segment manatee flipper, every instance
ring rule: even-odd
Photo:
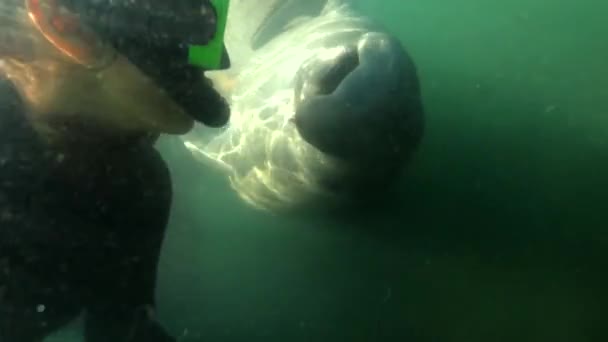
[[[328,0],[309,0],[305,1],[297,0],[287,0],[283,1],[275,1],[265,17],[265,19],[259,26],[251,38],[251,45],[254,50],[258,49],[267,43],[280,32],[287,28],[291,22],[303,17],[314,17],[320,15],[323,9],[326,7]]]

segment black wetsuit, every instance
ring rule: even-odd
[[[52,149],[35,134],[25,117],[19,99],[9,84],[0,80],[0,342],[37,342],[84,312],[86,342],[173,341],[146,313],[145,306],[153,306],[157,263],[167,223],[171,197],[170,177],[166,166],[149,141],[142,139],[133,139],[108,145],[77,145],[62,151]]]

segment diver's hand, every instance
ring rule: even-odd
[[[35,123],[49,123],[81,121],[105,131],[118,133],[141,132],[150,132],[174,134],[184,134],[192,128],[193,121],[171,97],[124,57],[120,56],[111,65],[101,71],[88,69],[73,63],[49,59],[26,62],[10,59],[4,60],[0,67],[0,76],[4,76],[13,83],[24,101]]]
[[[203,76],[200,81],[193,84],[189,92],[190,96],[184,97],[180,102],[188,113],[197,121],[209,127],[218,128],[227,124],[230,118],[230,108],[227,102],[218,92],[213,86],[212,82],[207,78]]]
[[[189,66],[179,67],[173,67],[173,70],[170,64],[160,66],[153,77],[160,87],[164,89],[189,116],[196,121],[208,127],[218,128],[227,124],[230,118],[230,108],[227,102],[214,87],[212,82],[208,79],[200,69]],[[151,73],[147,67],[144,72]]]

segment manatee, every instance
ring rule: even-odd
[[[421,89],[415,63],[400,41],[380,25],[356,11],[347,0],[267,0],[263,1],[233,0],[229,12],[226,41],[232,64],[231,69],[206,73],[216,88],[230,103],[232,114],[231,123],[220,130],[197,126],[188,134],[181,137],[185,145],[199,161],[221,167],[228,177],[231,186],[241,198],[256,208],[273,211],[293,210],[318,204],[339,206],[374,201],[400,178],[422,138],[424,130],[424,110],[421,98]]]

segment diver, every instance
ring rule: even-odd
[[[160,134],[184,134],[197,122],[213,127],[221,127],[229,121],[230,107],[203,75],[203,71],[229,68],[230,61],[222,40],[226,22],[228,0],[2,0],[0,11],[0,342],[38,342],[83,314],[85,341],[90,342],[154,342],[175,341],[155,317],[155,286],[159,257],[171,205],[171,181],[167,167],[153,145]]]

